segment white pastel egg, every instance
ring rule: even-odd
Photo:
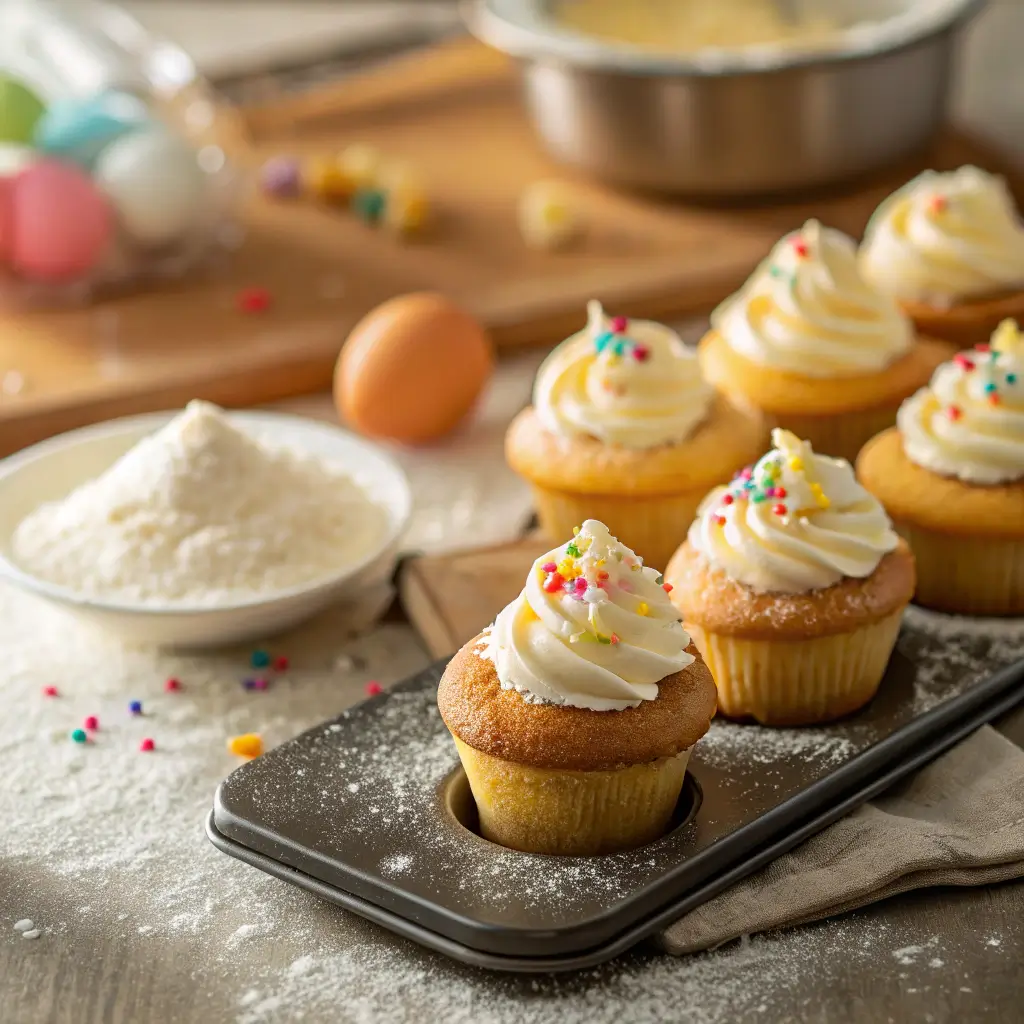
[[[157,246],[171,242],[185,233],[198,222],[203,206],[206,178],[195,153],[184,141],[163,129],[127,134],[110,144],[100,155],[95,167],[95,182],[110,200],[126,233],[137,243],[147,246]]]
[[[32,148],[14,143],[0,142],[0,177],[12,177],[26,168],[38,159],[38,155]]]

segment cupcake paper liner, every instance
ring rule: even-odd
[[[719,691],[719,713],[732,718],[753,718],[764,725],[783,726],[826,722],[856,711],[874,697],[884,674],[899,631],[902,607],[897,613],[851,632],[803,640],[751,640],[706,631],[691,622],[685,625],[711,672]]]
[[[580,771],[544,769],[502,760],[454,738],[477,807],[482,835],[490,841],[524,852],[564,855],[594,855],[638,847],[659,837],[666,831],[681,791],[690,750],[652,762],[609,771]]]
[[[900,522],[894,525],[911,547],[917,563],[917,586],[914,600],[916,604],[944,612],[984,616],[1024,615],[1024,539],[950,536]]]
[[[681,494],[638,498],[567,493],[532,485],[536,509],[544,532],[552,539],[571,537],[573,529],[587,519],[597,519],[604,523],[613,535],[643,558],[644,564],[663,570],[676,549],[683,541],[707,490],[685,492]]]

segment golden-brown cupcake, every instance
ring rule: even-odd
[[[588,327],[555,349],[539,370],[534,390],[534,404],[512,421],[506,440],[506,457],[511,467],[530,482],[543,529],[554,540],[586,518],[597,518],[649,563],[662,566],[681,541],[701,499],[711,486],[725,481],[762,452],[767,433],[758,412],[737,410],[702,379],[696,357],[668,327],[649,321],[606,318],[598,303],[590,303]]]
[[[680,794],[691,748],[708,728],[715,709],[715,689],[709,672],[684,631],[655,570],[647,568],[600,523],[587,520],[574,538],[536,561],[521,595],[501,612],[492,628],[463,647],[447,666],[438,691],[439,710],[456,743],[478,809],[482,835],[504,846],[535,853],[587,855],[621,850],[650,842],[665,832]]]
[[[897,298],[922,334],[947,340],[962,349],[987,340],[1003,318],[1024,316],[1024,228],[1004,180],[971,165],[952,172],[925,171],[881,203],[869,222],[860,251],[860,266],[865,279]]]
[[[917,603],[943,611],[982,615],[1024,615],[1024,341],[1015,323],[1008,321],[995,332],[991,344],[961,353],[937,370],[930,384],[903,404],[896,426],[868,443],[857,462],[857,472],[864,486],[880,500],[914,552],[918,565]]]
[[[684,544],[671,561],[664,577],[674,587],[670,595],[717,682],[720,710],[729,717],[752,718],[766,725],[794,725],[824,722],[857,710],[873,697],[881,681],[914,587],[914,558],[893,530],[881,505],[858,484],[848,462],[815,454],[809,444],[778,428],[773,433],[774,448],[749,472],[709,495]]]
[[[852,461],[863,444],[878,431],[894,423],[900,402],[927,381],[935,367],[952,352],[946,344],[914,336],[912,324],[892,298],[867,283],[858,270],[855,243],[847,236],[812,220],[780,241],[739,292],[723,302],[712,314],[711,329],[699,345],[701,365],[707,380],[738,403],[760,409],[770,422],[806,438],[815,448]]]

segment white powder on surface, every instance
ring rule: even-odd
[[[387,516],[346,472],[317,458],[278,447],[236,428],[216,406],[194,401],[182,413],[156,433],[142,440],[106,471],[60,500],[43,505],[20,522],[11,541],[15,560],[29,573],[82,594],[133,604],[210,606],[252,599],[319,580],[359,560],[382,537]]]
[[[240,763],[225,750],[227,736],[259,731],[269,748],[331,717],[362,697],[369,679],[389,685],[423,667],[428,660],[409,628],[391,624],[353,642],[348,633],[361,627],[349,610],[336,610],[266,647],[291,659],[287,675],[262,692],[245,691],[239,683],[248,673],[248,648],[199,657],[126,649],[33,599],[0,585],[0,687],[6,712],[0,739],[0,873],[0,905],[12,923],[28,909],[45,924],[45,944],[18,952],[62,956],[76,965],[95,942],[162,990],[176,982],[200,992],[206,1020],[251,1023],[423,1024],[652,1024],[670,1019],[695,1024],[740,1024],[759,1020],[842,1019],[852,991],[885,960],[908,976],[897,983],[956,998],[961,987],[973,987],[982,1001],[986,975],[963,970],[984,954],[1004,976],[1024,950],[1024,922],[992,925],[988,902],[984,927],[969,937],[944,942],[898,966],[888,951],[930,943],[923,924],[885,921],[885,905],[841,920],[752,939],[706,954],[679,959],[638,951],[595,970],[554,977],[506,977],[457,965],[217,852],[201,832],[216,784]],[[410,734],[401,701],[384,704],[380,742],[360,761],[364,787],[379,789],[379,815],[351,822],[358,829],[399,814],[408,819],[408,845],[393,852],[389,867],[416,873],[439,852],[417,838],[416,817],[439,775],[456,761],[450,740]],[[498,853],[488,864],[497,897],[571,901],[584,889],[600,892],[601,881],[586,862],[543,875],[520,856]],[[94,713],[102,723],[91,744],[74,745],[67,734]],[[130,699],[142,700],[146,715],[133,718],[126,708]],[[157,740],[152,755],[137,751],[144,734]],[[488,881],[477,868],[462,880],[467,887]],[[169,676],[182,680],[180,692],[163,691]],[[40,688],[53,682],[61,696],[47,699]],[[948,965],[944,974],[929,965],[938,956]],[[803,732],[785,729],[799,750]],[[344,730],[327,728],[316,731],[337,738]]]

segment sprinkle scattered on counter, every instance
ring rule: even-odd
[[[99,731],[99,721],[98,717],[94,715],[86,716],[84,723],[84,728],[91,732]]]
[[[387,161],[372,147],[362,144],[353,144],[334,157],[317,157],[302,165],[293,158],[278,155],[268,160],[261,170],[261,183],[263,194],[273,199],[292,198],[301,195],[332,206],[345,206],[357,217],[370,225],[383,224],[399,236],[406,237],[420,232],[429,222],[430,204],[427,192],[417,173],[406,165]]]
[[[238,735],[228,739],[228,749],[232,754],[249,760],[261,756],[263,752],[263,741],[259,734],[250,733]]]
[[[371,681],[366,684],[365,689],[366,694],[371,697],[378,695],[384,691],[380,683],[376,681]]]
[[[59,692],[57,687],[52,685],[43,686],[43,695],[47,697],[54,698],[58,696]]]
[[[70,737],[72,741],[78,744],[84,744],[88,742],[88,736],[85,730],[81,728],[76,728],[70,732]]]
[[[583,224],[580,212],[569,188],[560,182],[548,181],[537,181],[527,187],[520,197],[518,212],[518,224],[525,244],[530,248],[542,250],[555,250],[564,248],[577,239],[582,232]]]
[[[148,737],[141,740],[139,747],[140,752],[151,752],[155,750],[155,743],[153,739]]]
[[[264,668],[270,665],[271,661],[270,655],[266,650],[258,649],[252,652],[250,659],[250,663],[253,668]]]
[[[132,700],[128,706],[130,714],[137,716],[143,714],[143,706],[141,700]]]
[[[246,313],[259,313],[268,310],[272,304],[272,298],[268,289],[256,286],[244,288],[237,293],[236,302],[239,310]]]
[[[273,662],[273,668],[279,672],[286,671],[289,666],[289,659],[284,656],[277,656]]]
[[[42,935],[42,930],[36,927],[34,922],[30,919],[26,918],[18,921],[13,926],[15,931],[21,934],[22,938],[28,940],[38,939]]]
[[[182,685],[179,679],[173,677],[166,679],[164,686],[165,691],[170,692],[177,692],[182,689]]]

